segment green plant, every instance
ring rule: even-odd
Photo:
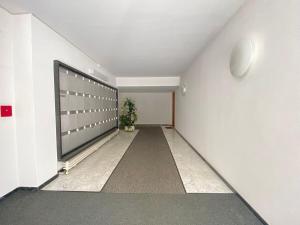
[[[137,110],[135,104],[131,99],[127,98],[126,99],[123,103],[122,107],[121,108],[121,112],[120,119],[121,127],[129,126],[133,126],[137,119],[137,115],[136,112]]]

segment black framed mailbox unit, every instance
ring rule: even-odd
[[[86,74],[74,68],[56,60],[54,64],[55,101],[56,113],[57,151],[58,153],[58,160],[64,161],[72,157],[114,131],[118,128],[118,91],[117,89],[102,82],[93,77]]]

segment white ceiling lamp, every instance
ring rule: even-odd
[[[230,65],[230,70],[232,75],[238,78],[242,78],[242,77],[246,76],[250,68],[253,63],[255,56],[255,44],[252,40],[248,39],[243,39],[237,43],[233,50],[231,54]]]

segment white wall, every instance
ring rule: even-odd
[[[33,70],[34,85],[35,119],[36,140],[37,154],[37,171],[38,183],[40,184],[44,182],[54,175],[57,171],[56,129],[55,120],[54,82],[53,65],[53,60],[57,59],[82,71],[87,72],[89,68],[95,69],[97,68],[97,64],[83,53],[40,21],[34,17],[32,17],[32,46],[33,62],[32,66]],[[110,74],[105,71],[103,71],[108,77],[110,84],[115,85],[115,78]]]
[[[116,85],[115,77],[47,26],[30,14],[18,15],[11,15],[0,8],[0,74],[0,104],[8,104],[13,105],[14,110],[12,118],[0,118],[0,136],[1,140],[0,157],[0,197],[19,186],[36,187],[40,185],[52,177],[57,173],[57,160],[54,97],[54,79],[53,60],[60,60],[86,73],[90,70],[97,70],[107,76],[109,85]]]
[[[295,224],[300,224],[300,178],[299,174],[300,168],[300,113],[300,69],[299,65],[300,55],[300,0],[251,0],[244,5],[239,12],[227,25],[214,41],[205,49],[182,79],[187,83],[187,92],[184,97],[177,90],[176,115],[176,126],[178,130],[224,177],[251,205],[267,222],[274,225]],[[229,69],[229,60],[231,51],[235,43],[244,37],[252,37],[257,43],[257,60],[245,80],[238,80],[231,76]]]
[[[36,135],[34,113],[35,115],[34,106],[34,94],[32,68],[32,45],[31,14],[26,14],[24,15],[18,15],[14,16],[14,49],[13,53],[14,57],[14,83],[15,87],[16,129],[16,134],[18,158],[19,185],[26,187],[38,186],[36,176],[37,165],[36,152]]]
[[[139,87],[175,87],[179,86],[180,82],[180,77],[117,77],[116,80],[116,85],[119,87],[132,87],[130,88]]]
[[[11,190],[18,186],[17,165],[16,145],[15,130],[16,132],[15,113],[14,89],[13,70],[13,20],[12,16],[2,9],[0,7],[0,77],[0,105],[13,105],[13,117],[7,118],[0,118],[0,144],[1,142],[0,151],[0,197],[4,195]]]
[[[124,93],[120,92],[119,95],[119,102],[120,106],[122,105],[122,101],[127,98],[130,98],[134,100],[137,108],[138,119],[136,124],[172,124],[172,93],[168,92],[154,93],[156,92],[150,93]]]

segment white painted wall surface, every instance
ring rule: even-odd
[[[15,87],[16,129],[18,159],[19,185],[26,187],[33,187],[38,186],[36,173],[37,168],[36,147],[36,135],[34,113],[35,115],[34,106],[34,91],[32,69],[32,42],[31,17],[30,13],[25,15],[18,15],[14,16],[14,48],[13,52],[14,58],[14,83]]]
[[[300,1],[296,0],[252,0],[247,2],[233,19],[227,25],[214,41],[205,49],[182,79],[187,83],[187,94],[183,97],[178,89],[176,97],[176,126],[179,131],[225,178],[250,204],[271,225],[300,224],[300,178],[299,174],[300,168],[300,113],[300,66]],[[247,77],[242,80],[238,80],[231,76],[229,69],[229,61],[232,48],[243,37],[251,37],[257,44],[257,58]]]
[[[34,17],[32,17],[32,48],[33,62],[32,66],[33,70],[34,85],[35,119],[37,153],[37,171],[38,183],[41,184],[56,174],[57,170],[56,129],[55,116],[54,83],[53,60],[59,60],[82,71],[87,73],[89,69],[98,69],[97,64],[83,53],[43,23]],[[108,78],[110,84],[115,85],[115,78],[106,71],[102,71]]]
[[[180,77],[176,76],[174,77],[117,77],[116,80],[116,85],[119,87],[155,87],[157,86],[162,87],[160,86],[169,87],[174,87],[179,85],[180,83]]]
[[[54,93],[54,79],[53,60],[60,60],[82,71],[87,73],[90,69],[99,71],[103,74],[108,77],[108,83],[115,86],[115,77],[70,43],[33,16],[29,14],[19,15],[12,15],[0,8],[0,83],[0,104],[6,104],[13,105],[14,112],[12,118],[0,118],[0,136],[1,140],[0,157],[0,197],[20,186],[31,187],[37,187],[52,177],[57,173],[57,159],[55,122]]]
[[[4,195],[8,192],[14,189],[18,186],[17,165],[16,144],[15,131],[16,133],[15,112],[14,88],[13,71],[13,20],[12,16],[2,9],[0,7],[0,105],[13,105],[13,117],[7,118],[0,118],[0,144],[1,142],[0,151],[0,197]]]
[[[119,101],[120,107],[125,98],[130,98],[134,100],[137,108],[138,119],[136,124],[172,124],[172,93],[168,92],[164,93],[164,92],[158,93],[160,92],[154,93],[156,92],[150,93],[124,93],[120,92],[119,95]]]

